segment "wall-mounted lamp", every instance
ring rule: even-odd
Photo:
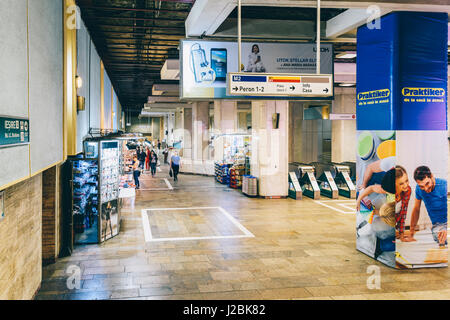
[[[85,111],[85,97],[81,96],[77,96],[77,111]]]
[[[75,80],[76,88],[78,89],[82,88],[83,84],[83,81],[81,77],[77,75],[75,78]]]

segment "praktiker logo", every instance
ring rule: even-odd
[[[358,93],[358,100],[368,100],[373,99],[386,98],[390,96],[390,90],[388,89],[379,89],[381,90],[377,90],[371,91]]]
[[[412,88],[406,87],[402,89],[402,94],[403,96],[414,97],[444,97],[445,95],[445,90],[441,88]]]

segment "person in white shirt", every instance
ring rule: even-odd
[[[259,46],[255,43],[252,47],[252,51],[248,57],[248,60],[249,58],[246,72],[265,72],[265,68],[262,62]]]

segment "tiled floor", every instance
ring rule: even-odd
[[[126,200],[122,211],[123,221],[120,235],[104,244],[78,247],[71,257],[61,259],[55,264],[44,268],[42,287],[36,299],[207,299],[211,300],[234,299],[450,299],[450,272],[449,268],[437,269],[395,270],[387,267],[356,251],[354,215],[347,213],[347,208],[331,202],[323,202],[342,210],[334,210],[308,199],[297,201],[289,199],[269,200],[247,198],[238,191],[227,188],[215,182],[213,178],[181,174],[179,182],[169,181],[175,190],[138,191],[136,199]],[[143,209],[183,208],[222,208],[234,219],[254,236],[190,240],[180,239],[169,241],[146,241],[142,215]],[[212,235],[239,235],[242,231],[224,215],[214,210],[164,210],[146,211],[153,237],[183,238],[195,235],[205,237]],[[381,271],[381,289],[371,289],[367,288],[367,268],[371,265],[379,266]],[[68,290],[66,269],[73,264],[81,269],[80,289]],[[164,188],[161,178],[168,178],[167,169],[162,169],[154,183],[146,176],[145,189]]]

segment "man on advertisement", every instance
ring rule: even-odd
[[[432,224],[431,232],[434,240],[441,246],[447,246],[447,182],[445,179],[435,178],[428,166],[419,166],[414,173],[414,178],[417,183],[416,190],[415,189],[416,198],[411,218],[411,224],[410,228],[411,238],[414,238],[415,228],[420,216],[420,209],[422,200],[423,200]]]

